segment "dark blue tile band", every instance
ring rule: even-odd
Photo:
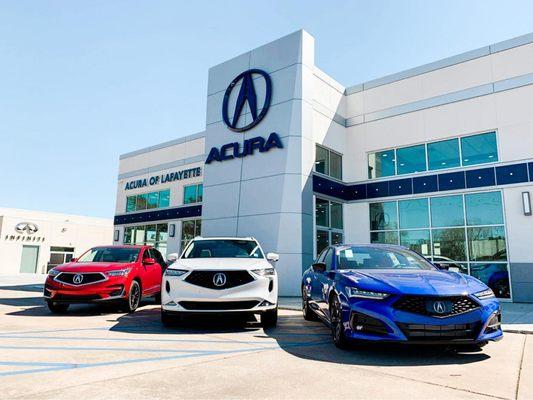
[[[518,164],[496,167],[496,171],[497,181],[498,185],[502,185],[509,184],[527,182],[528,178],[527,164],[523,163],[524,164]]]
[[[434,192],[438,191],[438,175],[430,175],[426,176],[417,177],[413,178],[413,193],[416,194],[423,193]]]
[[[475,170],[471,170],[465,171],[466,180],[466,184],[467,188],[473,188],[489,186],[495,186],[495,171],[493,167],[487,168]]]
[[[389,196],[396,196],[403,195],[412,194],[413,190],[412,179],[410,178],[406,178],[408,179],[402,179],[391,181],[389,183]]]
[[[439,191],[455,190],[462,189],[466,188],[465,179],[465,174],[463,170],[459,172],[454,172],[442,174],[439,174],[438,177]]]
[[[172,219],[192,218],[201,216],[202,206],[200,205],[196,205],[192,206],[187,206],[168,209],[151,211],[147,212],[118,215],[114,217],[114,225],[120,225],[145,222],[149,222]]]

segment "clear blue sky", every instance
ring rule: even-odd
[[[205,122],[207,70],[211,66],[301,28],[316,36],[316,64],[344,85],[349,86],[533,31],[533,1],[326,1],[322,0],[232,1],[134,1],[94,0],[88,1],[0,0],[0,207],[14,207],[109,217],[114,214],[118,160],[120,154],[203,130]]]

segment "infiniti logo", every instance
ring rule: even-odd
[[[81,284],[83,280],[83,275],[81,274],[76,274],[73,278],[73,283],[76,284]]]
[[[213,284],[218,287],[224,286],[226,283],[226,279],[227,281],[226,275],[223,273],[216,273],[213,277]]]
[[[433,304],[433,308],[435,312],[439,314],[443,314],[444,313],[446,309],[445,304],[443,301],[435,301]]]
[[[39,229],[37,225],[33,223],[25,222],[20,222],[22,223],[18,223],[15,227],[15,231],[18,233],[23,234],[25,233],[29,235],[32,234],[36,233]]]

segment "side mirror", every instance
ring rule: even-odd
[[[73,258],[68,262],[77,262],[78,260],[78,258]]]
[[[143,264],[146,265],[152,265],[156,263],[155,259],[151,258],[147,258],[143,260]]]
[[[434,263],[434,266],[438,268],[440,270],[449,270],[450,266],[450,264],[444,263]]]
[[[269,252],[266,257],[268,261],[276,262],[279,261],[279,254],[271,252]]]
[[[312,263],[312,268],[314,272],[320,273],[324,273],[326,270],[326,264],[322,262],[318,262],[313,264]]]
[[[178,253],[171,253],[167,255],[167,262],[172,263],[174,263],[179,257]]]

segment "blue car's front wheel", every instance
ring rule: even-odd
[[[347,338],[343,321],[342,316],[342,306],[340,301],[337,295],[333,295],[332,299],[330,303],[330,320],[333,339],[334,343],[338,348],[345,349],[349,347],[349,342]]]

